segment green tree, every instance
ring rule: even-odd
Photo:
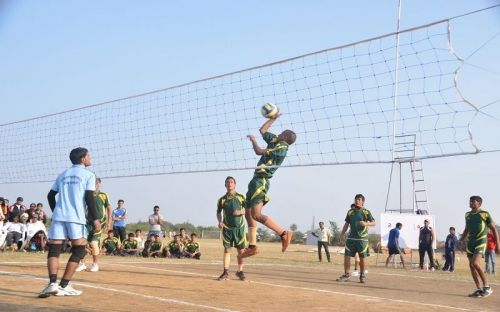
[[[329,221],[330,225],[330,230],[332,234],[332,241],[329,243],[332,245],[338,245],[339,243],[341,230],[337,224],[337,223],[333,221]]]
[[[298,230],[298,226],[296,224],[292,224],[290,227],[290,229],[293,233],[294,232]]]

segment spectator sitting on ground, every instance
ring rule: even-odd
[[[149,255],[151,244],[153,240],[154,234],[150,235],[148,235],[147,239],[144,243],[144,245],[141,253],[143,257],[149,257]]]
[[[140,250],[141,252],[144,248],[145,242],[143,238],[143,235],[142,230],[138,229],[135,232],[135,240],[137,241],[138,245],[139,252]]]
[[[172,258],[174,257],[179,258],[183,257],[184,253],[184,249],[185,247],[182,241],[181,240],[181,235],[179,234],[174,236],[174,240],[169,243],[165,249],[167,258]]]
[[[125,256],[137,256],[138,254],[138,244],[134,233],[128,233],[128,238],[123,241],[120,248],[120,255]]]
[[[46,248],[47,242],[47,238],[44,231],[40,230],[31,238],[29,243],[27,247],[28,251],[35,252],[40,251],[44,253]]]
[[[21,246],[23,238],[26,232],[26,225],[19,222],[19,216],[15,215],[12,222],[9,222],[3,226],[2,231],[7,233],[5,241],[6,247],[13,250],[17,250]]]
[[[187,233],[185,229],[186,228],[180,228],[180,234],[179,232],[180,237],[180,241],[184,246],[184,247],[190,242],[190,238]],[[175,234],[174,236],[174,241],[175,239]]]
[[[108,234],[107,238],[103,240],[101,251],[105,253],[107,255],[114,255],[118,252],[119,246],[119,242],[118,238],[114,237],[114,231],[112,230],[108,230]]]
[[[159,235],[157,234],[153,234],[151,237],[151,242],[150,242],[147,255],[149,256],[147,257],[154,257],[152,258],[161,257],[162,255],[162,253],[163,245],[159,238]]]
[[[187,244],[185,249],[184,252],[185,257],[189,258],[193,258],[199,260],[201,259],[200,245],[197,239],[197,234],[193,233],[191,235],[191,241]]]

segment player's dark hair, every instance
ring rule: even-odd
[[[180,234],[176,234],[175,236],[174,234],[174,239],[178,237],[180,238]]]
[[[396,222],[396,228],[401,228],[402,227],[402,223],[398,222],[397,224]]]
[[[135,237],[135,235],[132,231],[131,233],[128,233],[128,237],[131,238]]]
[[[135,232],[137,233],[138,232],[142,232],[142,230],[140,229],[136,229]]]
[[[108,234],[113,233],[115,232],[112,230],[108,230]]]
[[[197,234],[196,233],[192,233],[191,236],[192,237],[197,237]]]
[[[185,232],[185,228],[180,228],[179,232],[183,231],[184,230]]]
[[[454,230],[455,232],[455,227],[450,227],[449,230]]]
[[[480,206],[482,203],[482,198],[480,196],[474,195],[476,196],[471,196],[470,199],[470,201],[475,201],[479,202]]]
[[[101,183],[102,182],[101,178],[97,177],[96,178],[96,183]]]
[[[282,132],[284,139],[284,141],[288,143],[289,145],[293,144],[296,140],[296,133],[291,130],[285,130]]]
[[[365,201],[365,197],[361,194],[356,194],[355,196],[355,200],[359,198],[360,198],[364,201]]]
[[[78,165],[76,164],[81,164],[82,162],[81,160],[88,154],[88,150],[87,149],[82,147],[79,147],[72,150],[71,151],[69,156],[72,163],[73,164]]]
[[[155,204],[154,209],[160,209],[160,208],[157,204],[156,206]]]
[[[118,202],[118,203],[122,202],[120,203],[124,203],[124,200],[123,199],[119,199]]]
[[[236,182],[235,178],[231,176],[227,176],[225,180],[225,182],[229,180],[233,180],[235,184]]]
[[[324,225],[324,222],[321,221],[320,223],[319,221],[319,225]]]

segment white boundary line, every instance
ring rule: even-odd
[[[129,292],[129,291],[100,286],[87,284],[88,283],[74,282],[70,282],[74,285],[108,291],[125,294],[131,296],[139,297],[170,303],[182,305],[189,306],[197,308],[207,309],[224,312],[235,312],[238,310],[233,310],[221,308],[213,306],[205,305],[201,304],[197,304],[185,301],[174,299],[141,294],[134,292]],[[0,275],[12,276],[36,280],[45,280],[47,279],[28,274],[14,272],[4,271],[0,271]]]
[[[416,301],[412,301],[382,297],[365,295],[343,292],[303,287],[284,285],[273,283],[250,281],[250,283],[281,288],[295,289],[299,290],[315,292],[332,294],[344,296],[349,296],[361,298],[368,301],[388,301],[413,305],[418,305],[422,306],[439,308],[463,311],[472,311],[476,312],[481,310],[463,308],[438,304],[424,303]],[[163,269],[130,265],[119,264],[115,264],[115,265],[124,267],[128,267],[138,269],[154,270],[159,271],[171,273],[190,275],[194,276],[209,277],[216,278],[217,276],[206,274],[172,270]]]

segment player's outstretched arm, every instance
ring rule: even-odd
[[[283,114],[281,113],[277,113],[275,117],[271,118],[270,118],[263,124],[259,130],[261,134],[263,134],[267,132],[272,125],[276,120],[278,118]]]
[[[260,155],[261,156],[266,154],[267,152],[267,150],[262,148],[259,146],[255,137],[256,136],[251,135],[247,135],[247,136],[250,140],[252,144],[252,146],[256,155]]]

